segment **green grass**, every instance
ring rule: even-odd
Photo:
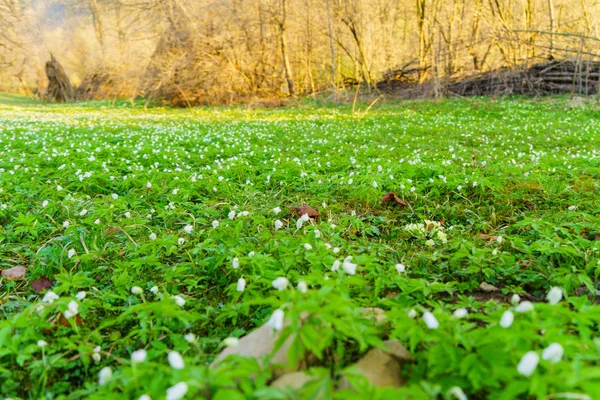
[[[240,337],[268,320],[275,309],[282,309],[291,324],[282,334],[294,336],[291,357],[313,352],[318,359],[312,371],[326,399],[454,398],[450,390],[457,385],[472,399],[563,398],[569,393],[595,397],[600,391],[600,307],[595,305],[600,267],[600,112],[593,105],[570,109],[567,100],[482,99],[384,104],[352,117],[351,106],[309,103],[286,109],[204,108],[184,110],[130,108],[129,102],[52,105],[4,95],[0,96],[0,270],[20,265],[29,268],[24,279],[0,281],[0,391],[5,397],[38,399],[133,398],[149,393],[153,399],[164,398],[166,389],[183,380],[189,387],[188,398],[237,399],[311,398],[312,386],[291,395],[268,387],[271,370],[238,358],[217,369],[208,367],[228,337]],[[408,348],[416,362],[402,366],[407,384],[399,389],[374,389],[360,380],[350,366],[369,348],[379,346],[385,338],[396,338]],[[531,377],[520,376],[516,366],[527,351],[541,352],[555,341],[564,347],[564,357],[557,363],[542,359]],[[534,311],[518,313],[509,329],[498,325],[514,293],[534,303]],[[297,217],[286,208],[304,203],[320,210],[320,219],[296,229]],[[60,299],[48,304],[30,283],[45,275]],[[375,306],[385,310],[388,323],[377,327],[359,310]],[[390,190],[409,203],[409,207],[382,206],[379,199]],[[185,369],[170,368],[166,354],[173,349],[184,355]],[[337,382],[344,375],[355,382],[356,392],[336,392]],[[350,256],[357,266],[355,275],[331,267]],[[551,287],[560,287],[565,297],[555,306],[544,299]],[[75,301],[81,324],[73,316],[63,325],[55,322]],[[424,311],[432,311],[441,326],[430,330],[421,318]],[[148,356],[143,363],[131,364],[131,352],[146,348]],[[108,366],[114,373],[106,385],[98,385],[98,372]],[[287,290],[277,291],[271,284],[279,276],[291,281]],[[501,289],[491,295],[477,289],[482,281]],[[452,317],[457,308],[467,308],[468,318]],[[235,291],[240,277],[247,281],[244,292]],[[300,279],[307,283],[307,293],[295,289]],[[312,315],[304,324],[298,323],[303,312]],[[395,270],[398,263],[406,265],[405,274]],[[144,294],[131,293],[139,285]],[[241,268],[231,267],[236,257]],[[181,307],[174,296],[186,300]]]

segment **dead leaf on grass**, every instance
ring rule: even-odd
[[[478,237],[479,239],[491,241],[497,241],[498,237],[497,235],[493,235],[484,233],[480,233]]]
[[[303,206],[291,206],[288,208],[292,210],[299,216],[301,216],[305,214],[312,218],[317,218],[321,215],[320,214],[319,212],[308,205],[306,204],[301,205]]]
[[[67,327],[71,327],[71,321],[75,321],[74,322],[76,326],[81,326],[83,325],[83,321],[82,317],[78,314],[77,314],[73,317],[69,319],[68,319],[61,313],[60,313],[57,320],[60,325]]]
[[[3,270],[0,273],[2,277],[8,280],[13,280],[20,279],[24,277],[28,269],[22,266],[16,266],[9,269]]]
[[[397,196],[394,192],[389,192],[381,198],[381,205],[385,205],[389,203],[396,205],[400,205],[400,206],[404,207],[408,206],[408,204]]]
[[[41,276],[40,278],[31,282],[32,287],[36,292],[40,292],[51,287],[52,286],[52,282],[46,277],[45,276]]]

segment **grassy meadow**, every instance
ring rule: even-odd
[[[593,103],[573,108],[567,99],[474,99],[379,104],[365,113],[366,105],[337,105],[308,102],[282,109],[200,108],[189,110],[132,107],[127,102],[48,105],[2,94],[0,98],[0,270],[0,394],[11,399],[328,399],[600,399],[600,307],[597,303],[600,271],[600,109]],[[310,382],[296,390],[269,386],[274,367],[251,358],[233,357],[210,367],[219,351],[268,321],[280,344],[290,336],[289,365],[311,358]],[[401,365],[402,386],[375,388],[353,366],[368,349],[381,348],[387,339],[398,339],[414,359]],[[305,204],[319,211],[319,218],[303,218],[290,207]],[[365,306],[383,309],[383,323],[362,312]],[[394,192],[402,204],[380,202],[388,192]],[[342,378],[352,383],[352,389],[340,387]],[[283,312],[285,325],[276,323]]]

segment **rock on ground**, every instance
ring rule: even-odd
[[[304,372],[300,371],[285,374],[279,377],[279,378],[272,382],[270,386],[275,387],[280,389],[284,389],[288,387],[292,389],[298,389],[302,387],[306,383],[314,379],[315,378]]]
[[[236,346],[224,348],[221,352],[215,359],[210,367],[215,367],[228,356],[233,355],[252,357],[260,360],[272,354],[275,344],[279,338],[280,332],[273,332],[272,328],[265,324],[239,339],[239,343]],[[268,365],[276,365],[281,366],[273,371],[274,377],[278,377],[286,373],[299,369],[304,365],[299,365],[294,368],[290,368],[287,353],[294,338],[290,335],[282,345],[272,356],[269,360]]]
[[[400,387],[403,383],[400,373],[402,363],[409,362],[413,360],[410,354],[406,348],[396,340],[388,340],[383,343],[387,347],[387,351],[377,348],[369,350],[354,366],[361,371],[367,380],[376,387]],[[352,386],[347,378],[343,377],[339,383],[340,389],[351,389]]]

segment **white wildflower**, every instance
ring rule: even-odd
[[[178,306],[183,307],[186,303],[186,301],[182,296],[178,295],[174,295],[173,298]]]
[[[301,293],[306,293],[307,291],[307,284],[304,280],[300,280],[298,283],[297,288]]]
[[[276,289],[281,291],[282,290],[286,289],[286,286],[287,288],[289,282],[287,278],[283,277],[279,277],[272,281],[272,286]]]
[[[344,260],[342,264],[342,268],[346,273],[350,275],[354,275],[356,272],[357,264],[351,262],[352,258],[351,255]]]
[[[147,354],[146,350],[142,349],[134,351],[131,355],[131,359],[132,363],[140,363],[146,360]]]
[[[196,338],[194,334],[193,333],[189,333],[185,335],[184,334],[184,338],[188,343],[192,343],[195,342]]]
[[[274,330],[279,331],[283,328],[284,318],[284,313],[282,310],[278,309],[273,312],[273,313],[269,320],[268,320],[267,324],[270,328]]]
[[[72,300],[68,303],[68,307],[67,309],[64,313],[65,318],[69,319],[70,318],[78,314],[79,312],[78,306],[79,308],[79,306],[77,302],[73,300]]]
[[[511,298],[511,304],[515,306],[518,304],[519,304],[520,300],[521,300],[519,295],[517,294],[513,294]]]
[[[185,395],[188,391],[188,385],[184,382],[180,382],[175,385],[167,389],[166,396],[166,400],[179,400],[185,396]]]
[[[107,367],[102,368],[99,373],[99,385],[102,386],[106,385],[111,379],[112,377],[112,372],[111,368],[107,366]]]
[[[184,368],[185,364],[183,359],[180,353],[176,351],[170,351],[168,355],[168,360],[169,364],[173,369],[180,370]]]
[[[503,313],[503,314],[499,323],[501,327],[506,329],[510,327],[513,323],[514,319],[514,315],[512,311],[508,310]]]
[[[42,302],[45,303],[52,304],[54,301],[59,299],[59,296],[55,293],[51,291],[47,291],[49,292],[46,292],[42,299]]]
[[[552,287],[548,293],[546,297],[546,300],[550,303],[548,304],[554,305],[558,304],[562,299],[563,295],[563,293],[561,289],[557,287]]]
[[[546,348],[544,350],[542,354],[542,358],[549,361],[553,364],[558,362],[562,359],[564,352],[564,348],[558,343],[552,343]]]
[[[331,270],[334,271],[338,271],[341,265],[341,262],[339,260],[335,260],[332,266]]]
[[[453,386],[449,391],[448,394],[451,395],[458,400],[468,400],[467,396],[461,388],[457,386]]]
[[[515,311],[520,313],[524,313],[528,312],[533,311],[534,307],[532,303],[528,301],[522,301],[522,302],[518,304],[515,308]]]
[[[236,291],[238,292],[242,292],[245,290],[246,282],[244,278],[239,278],[237,284]]]
[[[425,311],[423,315],[423,320],[429,329],[436,329],[440,326],[438,321],[432,313],[428,311]]]
[[[131,293],[135,295],[138,295],[143,293],[143,289],[142,288],[138,286],[135,286],[131,288]]]
[[[525,353],[521,359],[517,367],[518,372],[522,375],[528,377],[532,375],[536,369],[539,362],[540,357],[537,353],[533,351],[528,351],[530,352]]]

